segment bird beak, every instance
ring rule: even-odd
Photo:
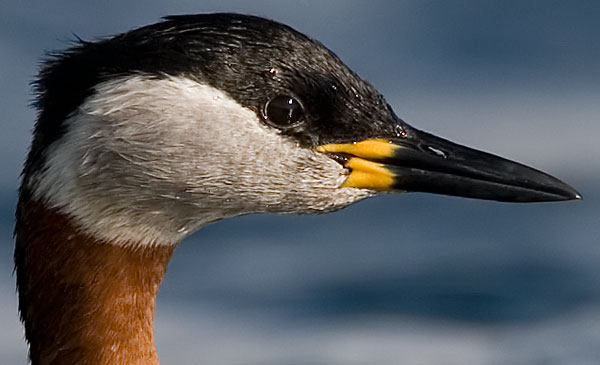
[[[569,185],[543,172],[495,155],[462,146],[403,124],[404,130],[401,137],[390,139],[369,139],[347,143],[335,143],[322,145],[316,148],[319,152],[327,153],[351,171],[342,186],[383,191],[423,192],[508,202],[533,202],[581,199],[580,195]]]

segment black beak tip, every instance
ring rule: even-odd
[[[536,184],[539,180],[528,181],[528,183],[520,184],[508,188],[508,191],[513,190],[514,196],[513,195],[514,200],[509,198],[505,201],[522,202],[545,202],[562,201],[581,200],[582,198],[581,194],[572,187],[562,181],[548,175],[542,172],[543,180],[551,180],[550,184],[546,183]]]
[[[569,186],[570,190],[567,195],[566,193],[565,195],[565,199],[563,200],[582,200],[582,195],[577,191],[571,187]]]
[[[571,186],[563,181],[549,175],[542,173],[548,177],[549,183],[546,188],[541,190],[554,196],[554,198],[548,201],[559,201],[582,200],[582,195],[576,190]]]

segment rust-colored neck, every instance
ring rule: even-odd
[[[25,334],[30,346],[31,364],[159,364],[153,338],[153,320],[156,295],[174,249],[173,245],[160,245],[142,248],[123,247],[100,241],[80,232],[74,225],[70,218],[53,209],[48,209],[41,204],[21,199],[17,211],[15,260],[20,311],[25,327]]]

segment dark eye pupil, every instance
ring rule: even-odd
[[[301,104],[293,97],[285,95],[280,95],[270,100],[265,107],[265,114],[269,121],[279,126],[292,126],[300,121],[304,113]]]

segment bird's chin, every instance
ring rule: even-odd
[[[265,207],[264,211],[269,213],[286,214],[322,214],[337,211],[359,201],[372,196],[378,192],[372,190],[343,187],[323,190],[321,194],[316,194],[309,196],[304,195],[296,197],[289,197],[284,203],[276,205],[272,205]]]

